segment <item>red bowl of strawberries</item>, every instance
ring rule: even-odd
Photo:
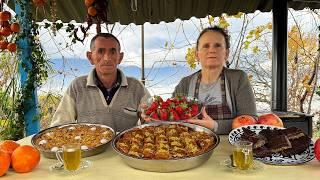
[[[201,114],[201,110],[203,106],[195,97],[178,96],[164,99],[160,96],[155,95],[149,99],[146,105],[147,105],[142,111],[143,116],[144,116],[152,121],[181,121],[196,118]]]

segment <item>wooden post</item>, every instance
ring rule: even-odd
[[[22,88],[26,86],[28,82],[28,70],[32,70],[31,57],[31,51],[30,45],[31,39],[29,38],[31,27],[30,19],[31,13],[30,14],[31,8],[28,0],[20,0],[22,4],[19,4],[19,1],[15,1],[15,11],[18,17],[22,28],[21,29],[24,38],[19,40],[17,43],[18,47],[21,51],[19,58],[21,61],[19,65],[20,78],[21,86]],[[24,99],[24,115],[26,135],[28,136],[35,133],[39,132],[40,127],[40,123],[38,119],[39,114],[37,106],[38,105],[36,88],[35,86],[31,93],[31,97],[27,99]]]

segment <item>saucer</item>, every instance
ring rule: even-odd
[[[239,169],[231,165],[231,160],[229,159],[225,159],[227,160],[222,161],[220,164],[233,172],[237,173],[248,174],[254,173],[264,170],[264,166],[265,166],[264,164],[256,160],[253,161],[253,166],[251,168],[244,170]]]
[[[72,173],[76,173],[91,166],[92,165],[91,161],[85,160],[81,160],[80,166],[79,169],[78,169],[74,171],[69,171],[64,169],[63,163],[59,162],[58,162],[54,164],[49,167],[50,171],[55,172],[59,172]]]

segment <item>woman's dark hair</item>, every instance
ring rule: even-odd
[[[121,49],[120,47],[120,43],[118,39],[113,34],[109,33],[99,33],[97,34],[91,39],[90,46],[91,51],[94,47],[94,44],[95,40],[99,37],[103,37],[107,39],[108,38],[112,38],[116,40],[119,46],[119,50]]]
[[[226,45],[226,49],[229,49],[230,47],[230,37],[227,30],[222,28],[218,26],[212,26],[214,27],[210,27],[203,29],[198,38],[196,44],[196,49],[198,50],[199,41],[203,34],[205,34],[205,33],[210,31],[215,32],[221,33],[224,37]]]

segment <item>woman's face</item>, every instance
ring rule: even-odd
[[[226,47],[225,39],[223,35],[221,33],[213,31],[209,31],[205,33],[204,33],[199,40],[198,48],[196,52],[196,56],[197,60],[201,63],[202,68],[206,68],[210,69],[212,68],[223,67],[229,55],[229,51]]]

